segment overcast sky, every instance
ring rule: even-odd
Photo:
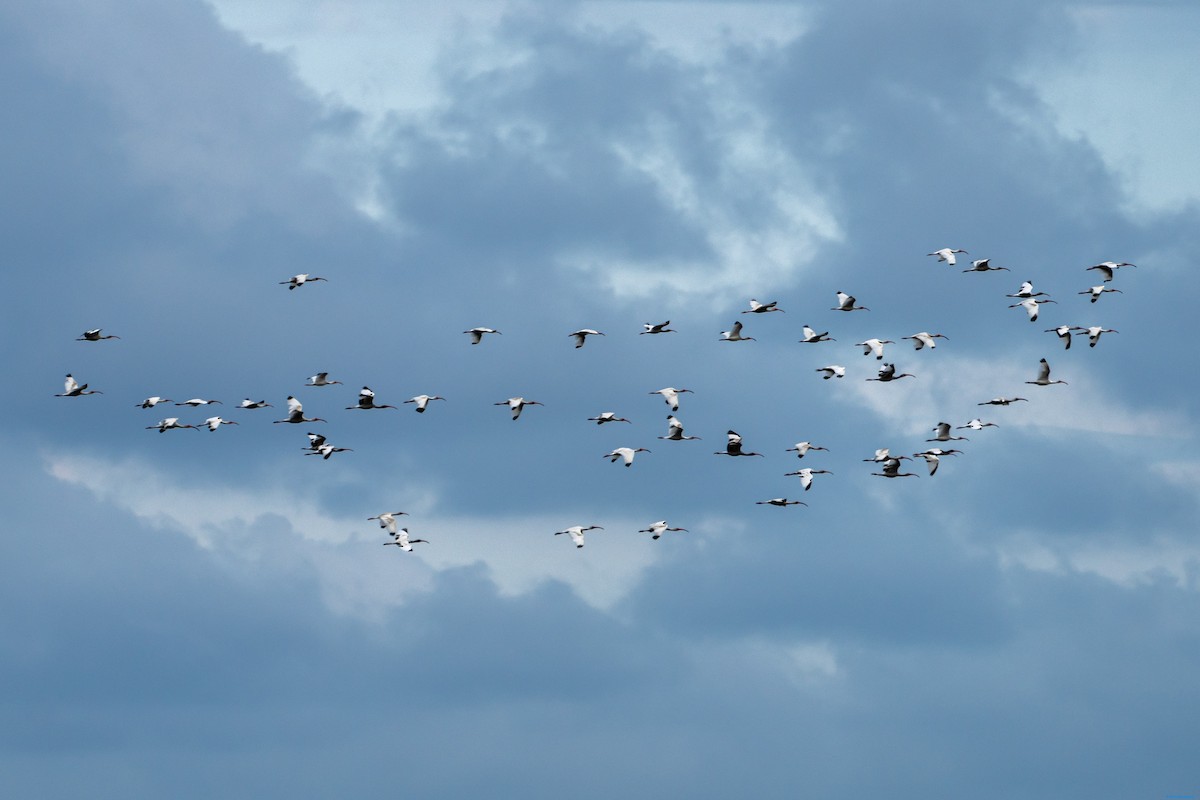
[[[1200,711],[1200,466],[1194,354],[1189,347],[1200,222],[1200,97],[1192,87],[1200,12],[1188,3],[694,2],[113,2],[0,4],[0,162],[8,381],[3,556],[4,785],[12,796],[63,797],[690,797],[1200,797],[1194,719]],[[921,459],[901,463],[918,478],[875,478],[874,450],[916,454],[942,420],[959,427],[975,416],[998,425],[966,434],[932,477]],[[686,386],[677,416],[700,441],[662,442],[670,409],[653,390]],[[394,510],[423,543],[403,553],[367,517]],[[1055,299],[1032,324],[1010,297],[1026,279]],[[213,432],[145,430],[167,416],[194,424],[215,413],[239,423]],[[1061,324],[1111,328],[1094,349],[1044,331]],[[1102,280],[1091,264],[1129,261],[1094,305],[1081,293]],[[221,399],[210,408],[134,407],[151,396]],[[279,426],[290,394],[327,423]],[[363,384],[400,410],[348,411]],[[718,457],[730,429],[764,458]],[[305,457],[309,429],[352,452]],[[602,457],[618,446],[650,448],[627,469]],[[103,394],[57,398],[67,372]],[[514,395],[540,401],[514,422],[499,403]],[[880,362],[853,345],[869,337],[895,340]],[[662,518],[688,530],[653,539],[637,531]],[[1030,386],[1044,357],[1067,385]],[[401,401],[421,393],[446,397],[420,416]],[[943,246],[968,250],[954,268],[925,255]],[[900,338],[921,331],[945,334],[932,352]],[[555,531],[597,524],[580,550]],[[826,468],[807,493],[787,471]],[[869,382],[884,361],[915,378]],[[291,291],[279,283],[300,272],[328,278]],[[606,332],[576,350],[567,334],[582,327]],[[502,331],[474,347],[462,332],[478,325]],[[785,449],[805,439],[829,448],[798,459]],[[842,289],[870,311],[832,311]],[[756,341],[719,342],[736,319]],[[805,323],[838,341],[799,345]],[[642,337],[642,324],[669,320],[676,333]],[[961,273],[982,257],[1011,271]],[[755,505],[776,496],[805,500],[807,508]],[[742,314],[753,297],[786,313]],[[818,366],[845,365],[846,378],[822,381]],[[1015,394],[1029,399],[1005,408],[977,404]],[[320,370],[343,385],[303,387]],[[75,341],[93,327],[120,339]],[[588,423],[607,410],[632,423]],[[239,410],[243,397],[274,407]]]

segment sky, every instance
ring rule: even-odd
[[[2,576],[3,774],[10,794],[43,797],[320,797],[398,792],[413,797],[787,797],[855,794],[910,798],[1200,797],[1193,722],[1200,709],[1200,464],[1194,360],[1184,326],[1200,287],[1190,256],[1200,231],[1200,101],[1187,82],[1200,40],[1200,12],[1189,3],[703,2],[386,2],[114,0],[0,5],[0,156],[7,368]],[[917,478],[875,478],[874,450],[916,454],[942,420],[959,427],[975,416],[999,426],[967,434],[932,477],[921,460],[901,462]],[[663,442],[670,410],[654,390],[686,386],[677,415],[697,441]],[[395,510],[421,544],[404,553],[368,517]],[[1026,279],[1055,299],[1032,324],[1010,297]],[[238,423],[213,432],[146,430],[168,416],[198,424],[211,410]],[[1065,349],[1049,328],[1064,324],[1118,330]],[[1088,265],[1129,261],[1095,305],[1078,293],[1102,281]],[[222,400],[210,408],[135,407],[151,395]],[[278,426],[290,394],[327,423]],[[363,384],[400,410],[350,411]],[[307,458],[308,429],[353,451]],[[718,457],[730,429],[763,458]],[[103,394],[59,398],[67,372]],[[618,446],[647,447],[628,469],[603,457]],[[500,404],[512,395],[540,401],[514,422]],[[853,345],[870,337],[893,339],[880,362]],[[420,416],[401,401],[421,393],[446,397]],[[1030,386],[1044,357],[1066,385]],[[925,255],[944,246],[969,250],[954,268]],[[933,351],[900,339],[920,330],[945,334]],[[556,530],[599,524],[579,550]],[[661,519],[688,530],[653,539],[638,531]],[[787,471],[826,468],[806,493]],[[885,361],[914,379],[869,382]],[[290,291],[279,283],[300,272],[328,278]],[[462,332],[479,325],[502,331],[474,347]],[[838,289],[871,310],[832,311]],[[799,345],[805,323],[838,341]],[[576,350],[567,334],[582,327],[604,331]],[[829,448],[798,458],[785,449],[805,439]],[[736,319],[755,342],[719,342]],[[670,320],[675,333],[642,337],[642,325]],[[979,257],[1010,271],[962,274]],[[598,426],[587,419],[605,410],[632,421]],[[786,313],[743,314],[753,297]],[[977,404],[1014,394],[1030,399],[1005,408]],[[845,365],[845,379],[821,380],[825,364]],[[304,387],[321,370],[342,385]],[[75,341],[93,327],[120,339]],[[781,496],[808,506],[756,505]]]

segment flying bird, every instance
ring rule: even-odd
[[[936,472],[940,463],[940,455],[957,455],[957,451],[947,451],[940,454],[929,452],[925,452],[914,454],[914,457],[921,457],[925,459],[929,470],[929,475],[933,476]]]
[[[763,456],[763,454],[755,452],[743,452],[742,437],[733,430],[727,430],[727,446],[725,451],[714,451],[714,454],[732,456]]]
[[[979,431],[986,427],[999,427],[996,423],[988,422],[984,422],[977,418],[971,420],[962,426],[958,426],[956,429],[969,429]]]
[[[1112,329],[1107,329],[1100,326],[1091,326],[1086,328],[1081,328],[1081,330],[1086,330],[1089,338],[1089,347],[1096,347],[1102,333],[1118,333],[1119,331]]]
[[[1090,303],[1096,303],[1103,293],[1123,293],[1121,290],[1105,286],[1102,284],[1090,287],[1086,290],[1077,293],[1081,295],[1090,294]]]
[[[505,401],[497,402],[493,405],[502,406],[507,405],[512,412],[512,418],[514,421],[518,419],[524,407],[534,405],[545,405],[537,401],[531,401],[527,400],[522,397],[512,397]]]
[[[332,454],[342,452],[352,452],[351,448],[336,447],[330,444],[326,443],[314,448],[301,448],[310,451],[303,454],[307,456],[312,455],[320,455],[324,460],[328,460]]]
[[[290,423],[294,424],[306,422],[326,422],[326,420],[319,418],[308,418],[303,415],[303,404],[293,396],[287,397],[288,417],[281,420],[275,420],[274,423]]]
[[[756,501],[756,504],[764,504],[779,507],[785,507],[791,505],[805,505],[807,508],[808,504],[802,501],[790,500],[786,498],[772,498],[772,499],[761,501]]]
[[[991,400],[978,403],[976,405],[986,405],[1007,406],[1018,401],[1027,401],[1027,399],[1022,397],[1014,397],[1010,398],[1004,397],[998,397]]]
[[[362,410],[385,409],[396,409],[396,406],[384,404],[376,404],[374,400],[376,394],[365,385],[360,391],[358,398],[357,404],[346,408],[346,410]]]
[[[694,440],[698,440],[702,437],[689,436],[684,434],[684,429],[681,421],[672,415],[668,415],[667,419],[669,427],[667,435],[656,437],[660,439],[676,441]]]
[[[602,412],[595,418],[588,418],[588,421],[593,421],[600,425],[612,422],[621,422],[630,423],[630,420],[624,418],[616,417],[615,412],[608,411]]]
[[[74,397],[97,394],[102,394],[102,392],[95,390],[88,390],[88,383],[80,384],[75,380],[71,374],[66,374],[64,384],[64,393],[54,395],[57,397]]]
[[[1039,300],[1033,296],[1022,300],[1019,303],[1010,305],[1009,308],[1023,307],[1029,316],[1029,322],[1036,322],[1038,315],[1040,305],[1049,303],[1056,304],[1055,300]]]
[[[152,408],[161,403],[172,402],[170,398],[155,396],[147,398],[140,403],[134,406],[144,409]]]
[[[264,400],[257,401],[253,401],[248,398],[246,398],[238,404],[237,408],[251,410],[266,407],[272,407],[272,405]]]
[[[395,518],[399,516],[406,516],[407,512],[398,511],[396,512],[386,512],[379,515],[367,518],[370,521],[374,520],[378,521],[380,528],[386,528],[388,532],[393,534],[397,533],[397,522]]]
[[[1096,270],[1103,274],[1103,282],[1109,282],[1113,280],[1115,270],[1124,267],[1136,267],[1136,265],[1128,262],[1118,262],[1106,261],[1086,268],[1087,271]]]
[[[974,272],[999,271],[1011,271],[1007,267],[994,267],[990,265],[990,259],[979,259],[971,262],[971,267],[962,271],[963,273]]]
[[[584,547],[584,532],[590,530],[598,529],[603,530],[602,526],[580,526],[576,525],[555,533],[554,535],[559,535],[568,534],[578,549]]]
[[[867,307],[859,306],[855,306],[856,298],[839,290],[836,294],[838,301],[838,306],[832,307],[831,310],[840,311],[869,310]]]
[[[569,334],[569,336],[574,337],[576,343],[575,346],[576,349],[583,347],[587,336],[592,335],[604,336],[605,334],[596,330],[588,329],[581,329]]]
[[[932,349],[936,349],[936,344],[935,339],[947,339],[949,338],[939,333],[929,333],[924,331],[916,333],[911,336],[905,336],[901,339],[909,339],[913,341],[914,349],[918,351],[926,347]]]
[[[805,492],[810,490],[813,482],[813,476],[817,474],[833,474],[829,471],[823,469],[803,468],[797,471],[785,473],[785,476],[798,476]]]
[[[944,262],[951,266],[955,266],[957,261],[956,254],[967,254],[968,250],[943,248],[926,255],[931,256],[936,256],[939,263]]]
[[[803,328],[804,339],[800,340],[800,343],[816,343],[828,341],[837,341],[828,336],[828,332],[818,333],[808,325],[804,325]]]
[[[950,432],[952,427],[950,423],[944,422],[940,422],[931,430],[935,432],[935,438],[926,440],[927,442],[936,441],[944,442],[947,441],[961,440],[966,441],[968,437],[960,437],[952,436]]]
[[[465,331],[462,333],[470,335],[472,345],[478,345],[482,340],[484,335],[489,334],[501,334],[500,331],[484,327],[477,327]]]
[[[222,404],[222,401],[209,399],[197,398],[193,398],[182,402],[175,403],[176,406],[182,406],[197,407],[212,404]]]
[[[414,403],[416,413],[424,413],[429,403],[434,400],[440,400],[445,401],[445,398],[440,396],[432,396],[421,394],[404,401],[405,404]]]
[[[898,380],[904,377],[917,377],[909,373],[904,373],[896,374],[896,368],[894,364],[890,363],[884,363],[878,371],[877,377],[865,379],[869,381],[890,382],[894,380]]]
[[[900,466],[900,458],[891,458],[882,463],[881,472],[871,473],[873,475],[887,478],[908,477],[920,477],[915,473],[903,473],[899,472]]]
[[[650,450],[643,448],[618,447],[603,456],[605,458],[609,458],[611,463],[616,463],[618,459],[622,459],[626,468],[631,467],[636,453],[641,452],[651,452]]]
[[[668,328],[670,321],[668,320],[661,324],[643,323],[644,330],[638,335],[653,334],[660,334],[668,332],[677,332]]]
[[[1025,383],[1034,385],[1045,386],[1055,384],[1061,384],[1066,385],[1066,382],[1061,380],[1050,380],[1050,367],[1046,359],[1042,358],[1040,362],[1038,377],[1032,381],[1026,381]]]
[[[308,448],[301,448],[317,452],[326,442],[326,436],[309,432],[306,435],[310,441],[310,444]]]
[[[844,366],[838,365],[829,365],[814,370],[823,374],[822,377],[825,381],[831,378],[844,378],[846,370]]]
[[[310,381],[304,385],[309,386],[316,387],[332,385],[341,385],[342,381],[332,380],[328,379],[329,372],[320,372],[315,375],[309,377],[308,381]]]
[[[654,540],[659,539],[664,532],[687,532],[688,529],[680,527],[669,527],[666,520],[661,520],[651,524],[647,529],[641,529],[637,532],[647,533],[651,533]]]
[[[1080,326],[1075,326],[1061,325],[1056,328],[1048,329],[1044,332],[1052,332],[1056,334],[1060,340],[1064,342],[1064,349],[1070,349],[1071,343],[1072,331],[1078,330],[1081,331],[1086,329]]]
[[[279,282],[282,285],[287,285],[290,291],[300,287],[308,283],[318,281],[327,281],[327,278],[314,276],[305,273],[295,275],[287,280]]]
[[[755,341],[753,337],[742,336],[741,332],[743,328],[741,321],[735,321],[732,326],[731,330],[727,331],[722,331],[720,341],[728,341],[732,342],[741,341]]]
[[[382,543],[386,546],[391,545],[399,546],[402,550],[410,552],[413,550],[412,545],[418,543],[429,543],[428,540],[418,538],[412,539],[409,538],[409,532],[407,528],[402,528],[394,532],[394,541]]]
[[[1024,281],[1016,293],[1005,295],[1011,298],[1029,298],[1043,296],[1050,296],[1045,292],[1033,292],[1033,283],[1030,281]]]
[[[203,425],[207,426],[210,431],[214,432],[222,425],[237,425],[237,422],[223,419],[219,416],[215,416],[205,419]]]
[[[76,341],[89,341],[91,342],[114,339],[120,339],[121,337],[113,335],[102,335],[102,329],[90,329],[82,333],[80,337],[77,337]]]
[[[146,429],[157,429],[161,434],[168,430],[183,429],[189,429],[198,430],[196,426],[188,424],[181,424],[178,418],[166,418],[159,421],[156,425],[146,426]]]
[[[692,390],[684,388],[665,387],[659,390],[650,392],[647,394],[660,394],[673,411],[679,410],[679,394],[686,393],[694,393]]]
[[[797,443],[792,447],[787,449],[785,452],[796,452],[798,458],[802,458],[810,451],[829,451],[824,447],[815,445],[808,441],[802,441]]]
[[[894,343],[892,340],[882,340],[875,338],[870,338],[862,342],[856,344],[856,346],[860,346],[864,348],[864,356],[874,353],[877,360],[881,360],[883,356],[884,345]]]
[[[782,312],[785,311],[777,306],[777,301],[773,301],[768,303],[760,303],[755,299],[749,299],[750,308],[740,313],[755,313]]]

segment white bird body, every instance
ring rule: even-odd
[[[322,386],[337,385],[341,385],[342,381],[332,380],[328,379],[329,372],[320,372],[315,375],[308,378],[309,382],[304,385],[317,387]]]
[[[899,472],[900,466],[900,458],[908,458],[903,456],[899,458],[890,458],[882,463],[881,471],[877,473],[870,473],[873,475],[887,478],[908,477],[919,477],[919,475],[912,473],[903,473]]]
[[[688,529],[680,527],[669,527],[666,520],[661,520],[651,524],[647,529],[642,529],[637,532],[651,533],[654,540],[659,539],[664,532],[687,532]]]
[[[971,268],[961,271],[965,273],[970,272],[1003,271],[1011,271],[1007,267],[994,267],[990,265],[990,259],[979,259],[971,262]]]
[[[406,512],[386,512],[379,515],[367,518],[369,522],[370,520],[378,520],[380,528],[386,528],[388,532],[394,535],[397,533],[397,524],[396,517],[407,515]]]
[[[346,410],[364,410],[387,409],[396,409],[396,406],[385,404],[376,404],[374,400],[375,394],[369,387],[363,386],[359,393],[357,405],[346,407]]]
[[[1054,332],[1060,340],[1064,342],[1064,349],[1070,349],[1071,343],[1072,332],[1077,330],[1082,331],[1087,329],[1080,326],[1059,325],[1056,328],[1048,329],[1044,332]]]
[[[940,463],[940,457],[938,454],[926,452],[915,454],[915,457],[921,457],[925,459],[929,470],[929,475],[933,476],[936,472]]]
[[[534,405],[545,405],[537,401],[529,401],[522,397],[512,397],[505,401],[494,403],[494,405],[501,406],[507,405],[510,409],[512,413],[512,418],[514,421],[518,419],[524,407]]]
[[[933,349],[937,348],[935,340],[939,338],[948,340],[948,337],[937,333],[931,333],[922,331],[909,336],[901,337],[904,339],[909,339],[913,341],[914,349],[919,351],[926,347]]]
[[[838,301],[838,306],[832,307],[831,310],[841,311],[870,310],[866,307],[855,305],[856,301],[855,297],[847,294],[839,290],[836,294]]]
[[[351,448],[336,447],[328,443],[324,443],[318,447],[306,448],[310,451],[304,455],[320,455],[324,460],[328,460],[334,453],[353,451]]]
[[[997,397],[990,400],[979,403],[976,405],[987,405],[1006,406],[1018,401],[1027,401],[1027,399],[1022,397],[1014,397],[1010,398],[1004,397]]]
[[[263,400],[257,401],[253,401],[248,398],[246,398],[238,404],[237,408],[251,410],[266,407],[272,407],[271,404]]]
[[[296,289],[310,282],[321,281],[326,281],[326,278],[314,276],[305,273],[294,275],[294,276],[287,280],[279,282],[282,285],[288,285],[289,291]]]
[[[754,313],[783,312],[784,310],[777,307],[777,301],[765,303],[761,303],[754,299],[749,299],[750,308],[740,313]]]
[[[484,335],[489,334],[501,334],[501,332],[497,330],[485,327],[476,327],[465,331],[462,333],[470,335],[472,345],[478,345],[482,340]]]
[[[603,456],[605,458],[609,458],[611,463],[616,463],[618,459],[623,460],[626,467],[631,467],[636,453],[641,452],[652,452],[644,448],[640,448],[618,447]]]
[[[985,422],[977,418],[975,418],[966,423],[964,426],[960,426],[956,429],[969,429],[979,431],[986,427],[998,427],[997,423]]]
[[[796,452],[798,458],[802,458],[810,451],[827,451],[827,448],[816,445],[808,441],[802,441],[797,443],[792,447],[787,449],[785,452]]]
[[[161,403],[172,402],[170,398],[155,396],[147,398],[135,406],[145,409],[152,408]]]
[[[926,440],[927,442],[932,441],[938,441],[942,442],[947,441],[961,440],[966,441],[968,437],[962,437],[952,436],[950,432],[952,427],[950,423],[944,422],[940,422],[932,429],[935,433],[935,438]]]
[[[763,456],[763,454],[755,452],[743,452],[742,436],[732,430],[727,430],[727,446],[725,451],[715,451],[714,454],[736,457],[743,456]]]
[[[866,462],[883,462],[888,460],[891,458],[890,453],[890,448],[878,448],[872,458],[862,459]]]
[[[753,337],[742,336],[743,324],[739,321],[735,321],[729,331],[722,331],[720,341],[728,341],[732,342],[741,341],[755,341]]]
[[[968,251],[961,249],[942,248],[926,255],[931,256],[936,256],[939,263],[944,262],[951,266],[955,266],[957,262],[956,254],[967,254]]]
[[[1108,282],[1112,281],[1114,275],[1114,271],[1123,267],[1136,267],[1136,265],[1128,262],[1117,262],[1107,261],[1085,268],[1088,270],[1096,270],[1102,272],[1104,282]]]
[[[239,424],[237,422],[223,419],[219,416],[214,416],[205,419],[203,425],[207,426],[210,431],[214,432],[222,425],[234,425]]]
[[[186,401],[175,403],[178,406],[184,406],[197,407],[212,404],[221,404],[221,401],[208,399],[194,398]]]
[[[674,330],[669,328],[670,321],[668,320],[661,324],[643,323],[644,330],[638,335],[653,334],[660,334],[668,332],[675,332]]]
[[[272,421],[276,423],[289,423],[296,424],[306,422],[327,421],[321,418],[306,418],[303,413],[303,404],[293,396],[287,397],[288,417],[284,419]]]
[[[384,546],[392,545],[399,546],[402,550],[410,552],[413,550],[412,545],[416,543],[429,543],[428,540],[420,539],[409,539],[409,532],[407,528],[401,528],[398,530],[393,530],[393,534],[394,538],[392,542],[385,542]]]
[[[600,425],[612,422],[621,422],[630,423],[630,420],[616,416],[615,412],[608,411],[602,412],[596,417],[592,418],[588,418],[588,421],[593,421]]]
[[[883,357],[884,345],[894,343],[892,340],[881,340],[877,338],[870,338],[862,342],[856,344],[856,346],[860,346],[864,348],[864,356],[874,354],[877,360],[881,360]]]
[[[1121,290],[1105,286],[1101,284],[1087,288],[1086,290],[1077,293],[1082,295],[1086,294],[1090,295],[1090,303],[1096,303],[1103,293],[1123,293]]]
[[[877,377],[865,379],[869,381],[889,382],[906,377],[915,377],[915,375],[908,373],[903,373],[897,374],[895,365],[891,363],[884,363],[878,371]]]
[[[568,335],[574,338],[576,343],[575,346],[576,349],[583,347],[587,336],[604,336],[605,334],[596,330],[590,329],[580,329]]]
[[[804,339],[800,340],[800,343],[814,343],[837,340],[828,336],[828,332],[818,333],[808,325],[804,325],[803,328]]]
[[[1024,281],[1016,293],[1005,295],[1011,298],[1027,298],[1043,296],[1048,296],[1045,292],[1033,292],[1033,283],[1030,281]]]
[[[1038,377],[1033,381],[1026,381],[1027,384],[1043,386],[1058,384],[1066,385],[1066,381],[1056,380],[1050,380],[1050,373],[1051,369],[1046,359],[1042,358],[1039,363],[1039,370]]]
[[[667,404],[676,412],[679,408],[679,395],[682,393],[693,393],[692,390],[683,388],[666,387],[656,391],[650,392],[647,394],[658,394],[662,396]]]
[[[816,474],[833,474],[829,471],[823,469],[803,468],[797,471],[786,473],[785,476],[798,476],[805,492],[810,490],[813,482],[813,476]]]
[[[80,384],[75,380],[71,374],[66,374],[64,382],[64,392],[54,396],[63,397],[75,397],[103,393],[97,390],[88,390],[88,383]]]
[[[183,429],[198,429],[193,425],[180,423],[178,418],[166,418],[161,420],[155,425],[146,427],[146,429],[157,429],[161,434],[168,430]]]
[[[411,403],[415,405],[415,411],[418,413],[424,413],[429,403],[434,400],[445,400],[445,398],[440,396],[432,396],[421,394],[404,401],[405,404]]]
[[[326,442],[326,436],[309,432],[306,434],[310,441],[310,445],[307,449],[313,451],[318,451]]]
[[[603,530],[602,526],[582,526],[576,525],[555,533],[554,535],[568,535],[577,548],[583,548],[585,541],[584,531],[598,529]]]
[[[684,434],[684,428],[682,422],[677,418],[669,414],[667,418],[669,427],[667,435],[657,437],[660,439],[676,441],[699,440],[701,437],[689,436]]]
[[[815,371],[823,373],[822,378],[827,381],[831,378],[842,378],[845,376],[846,368],[840,365],[828,365],[817,369]]]
[[[102,329],[90,329],[82,333],[80,337],[77,338],[77,341],[87,341],[91,342],[114,339],[120,339],[120,336],[110,335],[102,335]]]
[[[1057,301],[1049,300],[1039,300],[1034,297],[1028,297],[1015,304],[1010,305],[1009,308],[1021,307],[1025,310],[1029,317],[1030,322],[1034,322],[1038,319],[1039,307],[1040,305],[1049,303],[1053,304]]]
[[[1091,327],[1082,328],[1082,330],[1086,330],[1089,338],[1089,347],[1096,347],[1102,333],[1118,333],[1119,331],[1112,329],[1103,328],[1102,326],[1089,326]]]

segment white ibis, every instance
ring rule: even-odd
[[[314,451],[318,451],[320,447],[326,443],[326,437],[323,435],[310,432],[306,434],[311,444],[306,449]]]
[[[864,462],[874,462],[879,463],[884,462],[892,458],[890,454],[890,448],[877,448],[874,455],[874,457],[863,459]]]
[[[248,398],[246,398],[238,404],[237,408],[250,410],[268,407],[272,407],[272,405],[264,400],[257,401],[253,401]]]
[[[796,452],[798,458],[802,458],[810,451],[829,451],[824,447],[816,445],[808,441],[802,441],[797,443],[792,447],[787,449],[785,452]]]
[[[668,332],[677,332],[668,328],[670,321],[668,320],[661,324],[643,323],[644,330],[638,334],[640,335],[651,334],[660,334]]]
[[[1082,295],[1090,295],[1090,302],[1095,304],[1103,293],[1123,293],[1122,290],[1104,286],[1103,284],[1090,287],[1086,290],[1076,293]]]
[[[722,331],[720,341],[727,341],[731,342],[744,341],[755,341],[754,337],[742,336],[743,324],[739,321],[735,321],[729,331]]]
[[[840,311],[869,310],[867,307],[855,305],[856,301],[855,297],[847,294],[839,290],[836,294],[838,301],[838,305],[831,308],[831,310]]]
[[[537,401],[529,401],[522,397],[512,397],[505,401],[497,402],[493,405],[502,406],[508,406],[512,413],[512,418],[514,421],[518,419],[524,407],[534,405],[545,405]]]
[[[501,332],[497,330],[485,327],[476,327],[462,332],[471,336],[471,345],[478,345],[486,334],[501,334]]]
[[[778,307],[776,301],[765,303],[761,303],[754,299],[749,299],[750,308],[740,313],[756,313],[783,312],[784,310]]]
[[[204,419],[203,425],[208,427],[210,432],[214,432],[222,425],[237,425],[237,422],[223,419],[219,416],[215,416]]]
[[[928,452],[914,454],[914,457],[921,457],[926,461],[930,476],[935,475],[940,463],[940,455],[949,454],[956,455],[957,453],[948,453],[939,454]]]
[[[1112,329],[1107,329],[1100,326],[1091,326],[1083,329],[1087,331],[1089,339],[1089,347],[1096,347],[1102,333],[1118,333],[1119,331]]]
[[[944,262],[951,266],[955,266],[957,261],[956,254],[967,254],[968,251],[961,249],[942,248],[926,255],[931,256],[936,256],[939,263]]]
[[[378,521],[380,528],[386,528],[389,533],[395,534],[397,531],[397,522],[395,518],[399,516],[406,516],[407,512],[398,511],[396,512],[386,512],[379,515],[367,518],[369,522],[373,520]]]
[[[977,418],[971,420],[962,426],[959,426],[955,429],[969,429],[979,431],[986,427],[999,427],[996,423],[983,421]]]
[[[193,398],[182,402],[175,403],[176,406],[187,406],[195,408],[196,407],[213,404],[222,404],[222,401],[210,399],[197,398]]]
[[[1033,283],[1030,281],[1024,281],[1016,293],[1006,295],[1007,297],[1020,299],[1044,296],[1049,296],[1046,292],[1033,292]]]
[[[679,394],[686,393],[694,393],[692,390],[684,388],[666,387],[660,390],[649,392],[648,394],[660,394],[673,411],[679,410]]]
[[[947,339],[949,338],[939,333],[931,333],[922,331],[909,336],[902,337],[902,339],[909,339],[913,341],[914,349],[919,351],[926,347],[932,349],[936,349],[936,339]]]
[[[582,526],[576,525],[555,533],[554,535],[569,535],[578,549],[584,547],[584,533],[589,530],[603,530],[603,526]]]
[[[320,455],[324,460],[328,460],[334,453],[347,452],[352,452],[352,448],[337,447],[327,443],[317,447],[307,449],[310,451],[303,454],[307,456],[314,455]]]
[[[1019,397],[1014,397],[1010,398],[1006,397],[997,397],[987,401],[977,403],[977,405],[984,405],[1007,406],[1015,402],[1022,401],[1027,401],[1027,398]]]
[[[1038,377],[1032,381],[1026,381],[1027,384],[1043,386],[1058,384],[1066,385],[1066,382],[1061,380],[1050,380],[1050,373],[1051,369],[1046,359],[1042,358],[1039,363],[1039,370]]]
[[[860,346],[864,348],[863,356],[874,354],[877,360],[881,360],[883,356],[884,345],[894,343],[892,340],[881,340],[877,338],[870,338],[862,342],[856,344],[856,346]]]
[[[727,430],[727,446],[725,451],[714,451],[714,454],[736,457],[741,456],[763,456],[763,454],[755,452],[743,452],[742,436],[732,430]]]
[[[1113,280],[1115,270],[1124,267],[1136,267],[1136,265],[1128,262],[1118,262],[1106,261],[1086,268],[1087,271],[1096,270],[1103,274],[1103,282],[1109,282]]]
[[[833,474],[832,472],[823,469],[803,468],[797,471],[785,473],[785,476],[798,476],[805,492],[810,490],[813,482],[813,476],[817,474]]]
[[[963,273],[974,272],[999,271],[1011,271],[1007,267],[994,267],[990,265],[990,259],[979,259],[971,262],[971,267],[962,271]]]
[[[375,393],[365,385],[359,392],[357,404],[346,408],[346,410],[363,410],[386,409],[396,409],[397,407],[393,405],[375,403]]]
[[[432,396],[421,394],[404,401],[405,404],[414,404],[416,413],[424,413],[428,405],[431,401],[438,400],[445,401],[445,398],[441,396]]]
[[[272,421],[275,423],[290,423],[295,424],[307,422],[326,422],[326,420],[319,418],[308,418],[304,416],[302,403],[293,396],[287,397],[288,417],[284,419]]]
[[[952,427],[950,423],[944,422],[940,422],[931,430],[935,432],[935,438],[926,440],[927,442],[936,441],[942,442],[958,440],[968,441],[967,437],[962,437],[952,436],[950,432]]]
[[[828,337],[828,332],[818,333],[808,325],[803,325],[803,332],[804,338],[799,343],[816,343],[830,341],[836,341],[836,339]]]
[[[54,395],[57,397],[75,397],[103,393],[97,390],[88,390],[88,383],[80,384],[75,380],[71,374],[66,374],[64,384],[64,393]]]
[[[1072,332],[1077,330],[1082,331],[1087,329],[1080,326],[1059,325],[1056,328],[1048,329],[1044,332],[1054,332],[1060,340],[1064,342],[1064,349],[1070,349],[1071,343]]]
[[[825,381],[831,378],[842,378],[845,376],[846,368],[840,365],[828,365],[814,370],[823,374],[822,377]]]
[[[134,406],[144,409],[152,408],[161,403],[172,402],[170,398],[168,398],[157,396],[152,396],[147,398],[140,403]]]
[[[682,422],[677,418],[672,415],[668,415],[667,419],[669,427],[667,435],[656,437],[660,439],[676,441],[698,440],[702,437],[689,436],[684,434],[684,428]]]
[[[941,456],[952,455],[957,455],[962,453],[962,451],[955,449],[929,448],[913,455],[915,457],[921,457],[927,455]]]
[[[316,387],[334,385],[341,385],[342,381],[332,380],[328,379],[329,372],[320,372],[315,375],[309,377],[308,382],[305,386]]]
[[[636,453],[641,452],[652,452],[645,448],[639,448],[619,447],[602,456],[604,458],[609,458],[611,463],[616,463],[618,459],[623,460],[626,468],[631,467]]]
[[[146,429],[157,429],[161,434],[168,430],[185,429],[199,430],[196,426],[188,424],[181,424],[178,418],[166,418],[159,421],[156,425],[146,426]]]
[[[588,418],[588,421],[593,421],[600,425],[613,422],[619,422],[630,423],[631,421],[626,418],[617,417],[615,412],[607,411],[606,412],[602,412],[596,417],[592,418]]]
[[[756,504],[764,505],[771,505],[777,507],[785,507],[791,505],[803,505],[807,507],[809,505],[802,501],[790,500],[786,498],[772,498],[772,499],[761,501],[756,501]]]
[[[1029,317],[1029,322],[1036,322],[1039,311],[1039,306],[1043,304],[1056,304],[1057,301],[1051,300],[1039,300],[1033,296],[1022,300],[1016,304],[1011,304],[1009,308],[1021,307],[1025,310]]]
[[[576,350],[583,347],[587,336],[604,336],[605,334],[596,330],[590,329],[580,329],[569,334],[570,337],[574,337]]]
[[[664,532],[687,532],[688,529],[680,527],[669,527],[666,520],[660,520],[653,523],[646,529],[641,529],[637,532],[652,533],[652,540],[658,540]]]
[[[412,545],[418,543],[429,543],[428,540],[417,538],[409,538],[409,532],[407,528],[402,528],[394,532],[394,541],[382,543],[386,546],[390,545],[399,546],[402,550],[410,552],[413,551]]]
[[[293,276],[287,280],[279,282],[280,285],[287,285],[290,291],[300,287],[307,283],[319,281],[327,281],[327,278],[315,276],[305,273],[301,273]]]
[[[884,363],[878,371],[877,377],[865,379],[869,381],[889,382],[906,377],[917,377],[910,373],[904,373],[896,374],[896,368],[894,364],[890,363]]]
[[[900,467],[900,458],[891,458],[882,463],[881,472],[871,473],[873,475],[887,478],[908,477],[920,477],[915,473],[903,473],[899,471]]]
[[[102,335],[102,329],[90,329],[82,333],[80,337],[77,337],[76,341],[87,341],[91,342],[114,339],[120,339],[120,336],[110,335]]]

